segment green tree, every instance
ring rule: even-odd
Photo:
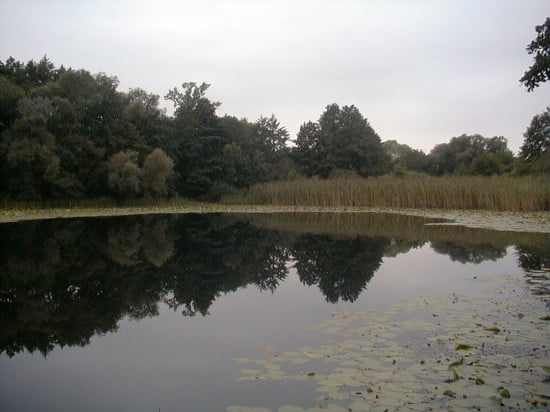
[[[19,116],[17,109],[17,101],[24,96],[23,89],[1,76],[0,77],[0,134],[5,130],[9,128],[10,126]]]
[[[473,161],[471,165],[470,170],[471,174],[476,175],[486,175],[484,176],[499,175],[504,172],[504,166],[500,160],[498,159],[496,155],[490,152],[484,152],[476,157]]]
[[[269,118],[262,116],[253,124],[252,134],[255,153],[257,160],[258,175],[256,179],[258,181],[278,180],[284,177],[288,171],[286,167],[282,167],[283,159],[287,157],[288,151],[286,144],[289,137],[289,133],[283,125],[282,127],[273,113]]]
[[[101,73],[94,75],[85,70],[57,68],[45,57],[37,63],[32,60],[25,64],[12,58],[0,63],[0,114],[1,154],[0,169],[1,191],[12,196],[26,198],[52,197],[56,196],[65,198],[106,196],[111,189],[108,183],[108,162],[117,153],[130,150],[137,151],[140,163],[155,148],[161,148],[171,156],[175,149],[173,123],[158,106],[158,97],[137,88],[125,94],[118,91],[118,79]],[[31,165],[30,152],[35,154]]]
[[[145,160],[141,170],[142,186],[144,193],[150,196],[157,197],[166,195],[169,191],[169,182],[174,173],[174,165],[172,160],[161,148],[156,148],[153,152],[148,155]]]
[[[27,64],[17,61],[12,57],[8,58],[5,62],[0,61],[0,76],[5,78],[14,84],[21,87],[26,90],[42,86],[57,79],[64,69],[56,69],[53,63],[45,55],[38,63],[31,59]]]
[[[69,69],[62,72],[57,79],[32,91],[49,98],[53,107],[53,113],[48,122],[48,128],[56,137],[58,154],[61,166],[60,175],[56,183],[56,192],[59,197],[92,197],[106,195],[109,191],[107,180],[107,162],[116,153],[130,149],[138,151],[142,160],[151,149],[147,145],[143,134],[132,122],[128,108],[132,105],[127,100],[125,94],[117,91],[118,81],[115,77],[110,77],[103,74],[93,75],[86,71]]]
[[[492,154],[502,165],[505,171],[510,171],[513,166],[513,154],[507,147],[507,140],[501,136],[497,136],[490,138],[486,138],[478,134],[470,135],[464,134],[458,137],[454,137],[447,143],[443,143],[435,146],[430,153],[428,157],[429,161],[429,169],[432,174],[439,175],[456,173],[463,174],[470,174],[472,162],[479,156],[486,152]]]
[[[240,146],[236,142],[226,143],[223,149],[223,163],[224,175],[223,182],[234,187],[244,187],[248,185],[244,181],[245,176],[240,175],[246,171],[245,156]]]
[[[529,92],[550,79],[550,18],[546,18],[545,22],[541,25],[536,26],[535,29],[537,36],[527,47],[527,53],[534,56],[534,63],[524,74],[520,80],[527,88]]]
[[[379,137],[371,126],[355,106],[344,106],[340,108],[336,103],[327,106],[317,123],[308,122],[301,127],[296,142],[295,157],[302,172],[308,175],[316,175],[327,177],[339,170],[352,170],[362,176],[380,175],[388,171],[390,162],[388,156],[384,151]]]
[[[50,100],[42,97],[30,98],[24,97],[18,100],[17,106],[20,116],[2,136],[0,151],[4,164],[2,168],[2,186],[10,193],[16,197],[28,199],[37,199],[48,197],[52,194],[55,180],[59,173],[59,159],[55,152],[56,148],[55,138],[47,129],[47,123],[52,114],[53,109]]]
[[[169,91],[165,98],[172,101],[175,107],[174,132],[175,144],[174,155],[175,171],[179,177],[179,191],[189,196],[200,197],[206,196],[214,181],[223,177],[222,156],[223,148],[228,141],[223,136],[218,117],[215,112],[220,103],[209,100],[205,94],[210,85],[205,83],[198,85],[192,82],[182,84],[183,92],[175,88]]]
[[[502,164],[503,172],[507,173],[512,171],[514,166],[514,160],[515,160],[513,152],[508,148],[508,143],[507,139],[502,136],[495,136],[490,138],[485,138],[485,151],[494,155],[498,161]]]
[[[102,73],[100,73],[94,76],[95,86],[94,92],[84,108],[82,122],[87,129],[86,134],[92,138],[96,146],[104,149],[107,157],[109,157],[118,152],[124,150],[132,149],[142,153],[148,151],[143,138],[138,134],[132,126],[125,112],[125,104],[124,95],[116,90],[119,84],[118,78],[108,76]]]
[[[390,158],[394,169],[398,166],[398,170],[411,170],[419,172],[423,172],[426,171],[428,159],[425,153],[420,150],[416,150],[405,144],[400,144],[395,140],[388,140],[381,143],[384,149]]]
[[[56,181],[55,195],[63,198],[84,197],[86,193],[86,188],[91,185],[92,181],[101,177],[97,174],[101,167],[103,152],[98,150],[81,128],[80,120],[81,115],[77,106],[67,98],[54,94],[51,98],[53,112],[48,124],[48,129],[56,138],[56,153],[60,160],[60,173]]]
[[[223,149],[222,157],[223,161],[224,176],[223,181],[227,184],[236,188],[241,188],[246,187],[255,182],[260,181],[264,171],[262,166],[263,158],[254,140],[254,124],[245,119],[239,119],[233,116],[226,115],[220,119],[220,126],[224,137],[227,142]]]
[[[140,88],[133,88],[125,96],[124,110],[129,122],[136,132],[149,148],[160,147],[170,152],[174,150],[173,142],[171,138],[172,132],[171,122],[165,114],[165,110],[159,107],[159,95],[151,94]]]
[[[272,154],[279,152],[285,149],[289,134],[285,127],[282,127],[273,113],[269,118],[262,116],[256,121],[253,127],[253,137],[255,144],[266,152]]]
[[[519,174],[529,174],[550,172],[550,107],[548,107],[545,112],[534,116],[529,126],[524,134],[524,142],[520,149],[520,158],[518,164],[517,170]]]
[[[292,153],[294,160],[302,174],[310,177],[316,174],[319,169],[320,161],[322,156],[320,143],[321,137],[319,124],[314,122],[309,121],[301,125],[295,142],[295,147]]]
[[[120,152],[112,156],[108,163],[108,183],[109,187],[117,197],[121,198],[128,197],[134,197],[141,191],[141,171],[137,163],[138,153],[135,151],[129,150]]]
[[[534,116],[529,127],[524,134],[524,142],[520,149],[520,155],[526,160],[533,160],[541,156],[550,157],[550,107],[548,107],[545,112]]]

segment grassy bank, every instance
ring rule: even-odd
[[[427,209],[454,209],[508,211],[550,211],[550,178],[546,176],[511,177],[507,176],[484,177],[458,176],[445,177],[413,176],[401,178],[384,176],[373,178],[363,178],[305,179],[259,184],[240,194],[224,198],[224,203],[284,206],[345,207],[381,207]]]

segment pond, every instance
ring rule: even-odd
[[[549,234],[490,231],[445,225],[439,220],[388,214],[352,213],[291,213],[287,214],[199,214],[67,219],[0,224],[0,410],[13,411],[259,411],[427,409],[546,408],[550,393],[550,335],[548,282],[541,268],[550,255]]]

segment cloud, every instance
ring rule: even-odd
[[[316,120],[326,105],[333,102],[356,105],[384,139],[393,139],[427,151],[434,145],[466,132],[506,136],[515,151],[521,145],[522,135],[534,114],[542,112],[550,100],[550,85],[545,85],[529,95],[520,86],[518,80],[531,62],[524,48],[534,36],[534,26],[541,23],[548,12],[546,0],[523,2],[509,0],[463,1],[177,1],[3,1],[0,6],[0,58],[37,59],[46,53],[55,63],[119,76],[121,88],[140,87],[163,96],[170,88],[187,81],[205,81],[212,84],[209,95],[222,102],[220,112],[253,119],[273,112],[293,135],[306,120]]]

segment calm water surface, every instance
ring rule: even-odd
[[[362,310],[368,305],[388,306],[404,298],[445,293],[482,293],[477,282],[483,278],[504,273],[522,277],[525,269],[538,268],[549,252],[549,235],[498,232],[432,225],[420,218],[365,214],[288,214],[280,215],[183,215],[39,221],[0,225],[0,317],[0,411],[200,411],[224,411],[229,405],[259,405],[275,409],[285,404],[314,406],[315,392],[312,382],[261,382],[239,381],[242,366],[232,359],[261,357],[266,346],[288,351],[303,345],[318,345],[321,335],[307,327],[343,310]]]

